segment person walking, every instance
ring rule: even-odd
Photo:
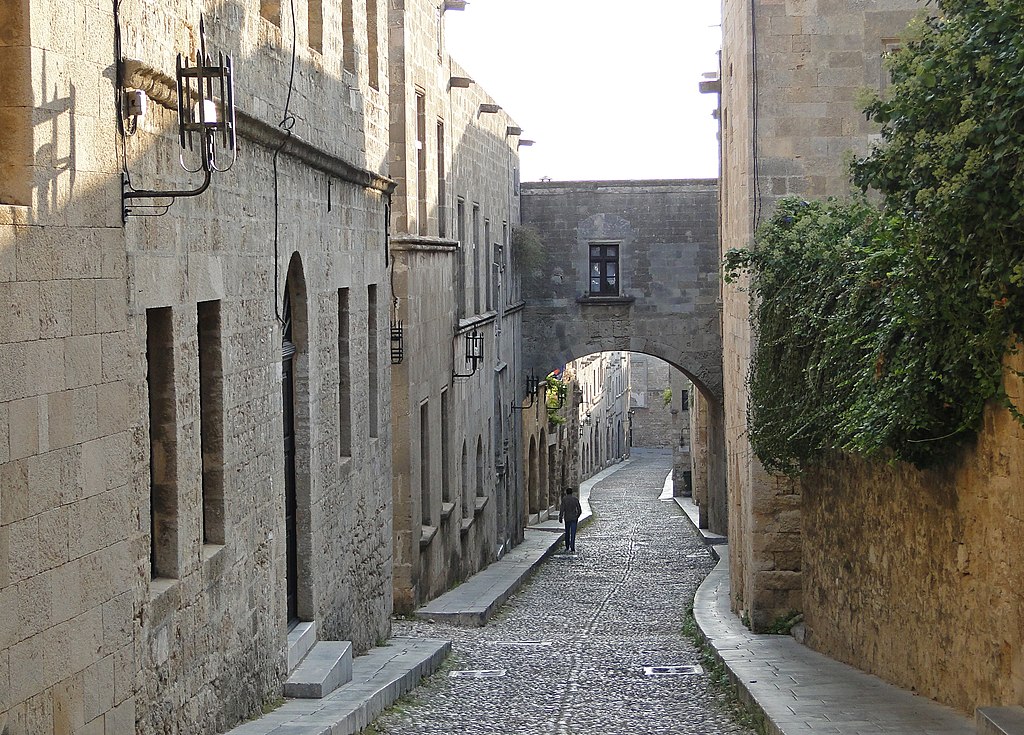
[[[567,551],[575,553],[575,542],[578,523],[579,519],[582,514],[582,509],[579,501],[573,494],[573,489],[570,487],[565,488],[559,511],[559,523],[564,521],[565,529],[565,547]]]

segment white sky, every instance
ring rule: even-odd
[[[704,72],[717,71],[720,43],[720,0],[472,0],[465,10],[445,13],[447,50],[523,129],[523,138],[536,140],[535,146],[520,149],[523,181],[549,177],[555,180],[709,178],[718,176],[717,123],[711,116],[718,96],[699,94],[697,86]]]

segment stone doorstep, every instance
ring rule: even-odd
[[[1003,707],[985,707],[976,709],[976,723],[978,735],[1024,735],[1024,708],[1016,706],[1007,706]]]
[[[285,682],[284,693],[286,697],[320,699],[352,680],[352,644],[347,641],[320,641],[314,645],[308,654]]]
[[[290,675],[306,656],[312,648],[316,642],[316,622],[299,622],[288,634],[287,640],[288,650],[288,672]]]
[[[382,711],[417,686],[422,678],[435,672],[451,650],[451,642],[435,639],[393,638],[384,646],[371,649],[367,654],[356,657],[353,663],[352,681],[322,699],[289,699],[273,712],[240,725],[229,731],[227,735],[351,735],[364,729]]]

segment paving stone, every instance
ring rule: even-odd
[[[698,585],[715,564],[675,503],[658,501],[671,457],[629,460],[604,473],[589,492],[596,520],[579,530],[576,555],[557,552],[540,565],[526,584],[481,628],[466,628],[439,621],[397,620],[396,635],[451,638],[454,648],[444,671],[426,681],[401,708],[384,714],[373,723],[380,735],[470,733],[480,735],[515,733],[519,735],[649,733],[728,735],[752,732],[735,722],[704,675],[646,677],[644,666],[699,666],[702,654],[682,632],[685,609]],[[448,677],[450,670],[493,670],[506,669],[504,677],[479,679]],[[547,642],[551,645],[508,645],[513,642]]]

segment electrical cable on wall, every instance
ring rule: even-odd
[[[274,221],[274,304],[275,316],[279,323],[283,323],[279,306],[280,297],[279,290],[279,273],[280,269],[279,256],[279,183],[278,158],[281,151],[291,137],[296,120],[295,116],[290,113],[290,103],[294,86],[296,55],[297,34],[295,6],[295,0],[289,0],[292,29],[291,56],[289,77],[285,104],[282,118],[277,127],[285,131],[285,136],[275,149],[272,157],[273,177]]]

